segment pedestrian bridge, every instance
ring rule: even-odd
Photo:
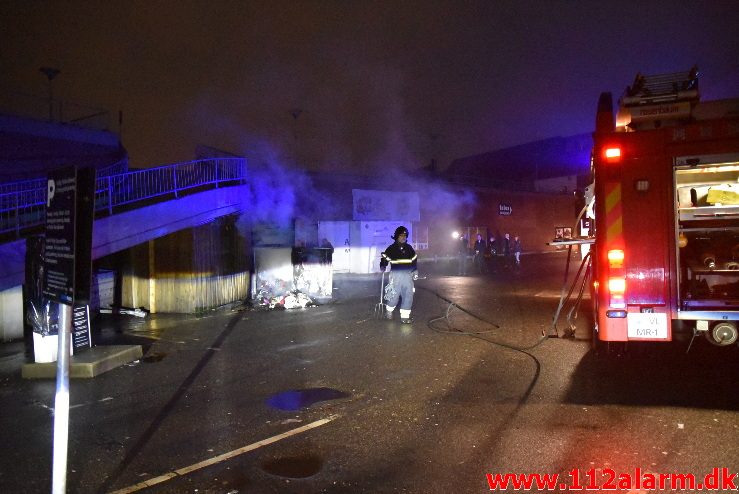
[[[93,227],[92,256],[95,260],[169,234],[206,223],[219,217],[237,213],[245,209],[249,199],[246,159],[242,158],[214,158],[181,163],[137,171],[107,173],[108,169],[99,170],[96,181],[95,202],[95,219]],[[43,233],[44,228],[47,187],[46,178],[0,185],[0,295],[9,290],[18,291],[25,278],[26,237]],[[0,308],[5,304],[0,298]]]
[[[201,160],[136,171],[113,174],[104,174],[96,179],[95,207],[96,217],[93,228],[93,260],[173,232],[207,222],[218,217],[241,211],[248,197],[246,182],[246,160],[242,158],[220,158]],[[47,189],[46,178],[0,185],[0,251],[3,261],[0,266],[0,291],[23,282],[25,243],[24,237],[43,232]]]

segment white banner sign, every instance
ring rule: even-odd
[[[417,192],[399,192],[353,189],[353,219],[363,221],[373,221],[396,220],[401,219],[405,221],[420,221],[419,197]]]

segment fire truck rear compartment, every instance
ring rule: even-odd
[[[651,76],[638,75],[620,99],[615,121],[611,93],[603,93],[598,102],[594,139],[593,161],[595,228],[595,256],[593,260],[595,311],[597,315],[596,336],[599,341],[670,341],[703,334],[714,344],[725,346],[737,342],[739,321],[739,98],[700,102],[696,67],[689,71]]]
[[[739,311],[739,166],[735,162],[721,165],[675,168],[675,178],[676,204],[678,209],[677,242],[677,255],[679,270],[678,282],[679,304],[680,311]]]

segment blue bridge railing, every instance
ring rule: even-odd
[[[116,174],[100,174],[96,180],[95,205],[96,211],[111,214],[119,207],[139,203],[143,205],[168,198],[176,198],[184,194],[202,189],[217,187],[227,184],[243,183],[246,179],[247,170],[245,158],[213,158],[169,165],[153,168]],[[0,235],[20,237],[24,230],[44,225],[47,187],[47,179],[38,179],[4,185],[0,191]]]
[[[45,188],[47,180],[46,178],[37,178],[35,179],[30,179],[5,183],[0,183],[0,196],[7,194]],[[128,158],[119,161],[111,165],[103,167],[97,169],[97,177],[112,175],[122,174],[128,171]]]

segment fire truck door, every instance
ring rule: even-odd
[[[634,170],[635,174],[622,181],[623,206],[621,210],[623,215],[623,233],[625,249],[624,263],[626,279],[626,304],[631,305],[665,305],[667,298],[669,263],[669,237],[671,217],[668,212],[670,203],[664,178],[660,176],[658,162],[647,166],[642,163]]]

